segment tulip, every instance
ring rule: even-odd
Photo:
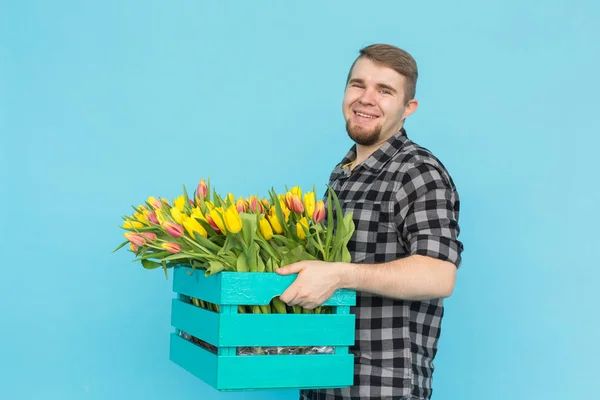
[[[306,217],[303,217],[296,225],[296,232],[299,238],[301,239],[305,239],[306,237],[306,233],[303,227],[306,227],[307,231],[309,227]]]
[[[159,209],[155,210],[156,217],[158,222],[162,225],[164,223],[165,219],[162,209]]]
[[[176,254],[180,252],[181,251],[181,247],[179,244],[171,242],[165,242],[161,244],[161,247],[167,251],[173,254]]]
[[[254,195],[250,197],[249,204],[249,208],[251,212],[256,213],[264,213],[264,208],[262,204],[258,199],[258,198]]]
[[[150,196],[147,200],[148,204],[155,210],[162,208],[162,203],[156,197]]]
[[[169,199],[162,198],[160,199],[162,203],[166,204],[167,206],[171,207],[171,205],[169,201],[167,200]]]
[[[224,221],[222,216],[224,212],[222,207],[217,207],[212,210],[211,209],[211,213],[207,215],[207,222],[210,215],[212,222],[214,223],[210,225],[214,227],[217,226],[215,230],[222,233],[226,233],[226,229]]]
[[[155,233],[149,232],[142,232],[141,235],[145,237],[147,239],[151,241],[155,241],[157,239],[157,235]]]
[[[315,210],[312,216],[312,218],[315,223],[319,223],[323,221],[324,220],[326,215],[326,211],[324,203],[322,200],[319,200],[316,205]]]
[[[316,197],[314,193],[312,192],[307,192],[304,196],[304,204],[307,214],[309,218],[312,218],[315,209]]]
[[[136,212],[135,211],[134,216],[138,221],[143,223],[144,225],[148,225],[148,220],[144,213],[140,212]]]
[[[137,210],[137,211],[142,212],[148,209],[143,205],[138,205]]]
[[[168,221],[164,221],[163,226],[163,227],[169,235],[175,238],[178,238],[182,236],[184,231],[183,227],[181,225]]]
[[[221,233],[221,231],[209,213],[206,216],[206,220],[209,224],[217,233]]]
[[[176,207],[174,207],[170,209],[170,213],[173,218],[178,224],[182,224],[183,220],[183,215],[180,210]]]
[[[194,207],[192,210],[191,216],[198,219],[205,220],[204,214],[202,212],[199,207]]]
[[[247,212],[248,208],[248,204],[247,203],[244,199],[240,197],[237,201],[236,204],[236,208],[239,213],[246,212]]]
[[[131,251],[136,252],[138,251],[139,247],[132,243],[131,242],[129,246],[131,250]]]
[[[285,197],[286,203],[287,208],[297,213],[303,214],[304,210],[304,206],[302,202],[300,197],[296,194],[291,192],[288,192]]]
[[[207,185],[204,179],[201,179],[197,187],[196,195],[197,197],[201,197],[202,199],[206,198],[207,192]]]
[[[136,229],[143,228],[145,225],[142,223],[138,221],[125,221],[124,225],[123,223],[123,228],[128,229]]]
[[[228,199],[229,204],[234,204],[235,202],[235,198],[233,193],[229,193],[227,196],[227,201]]]
[[[275,208],[272,208],[271,211],[270,215],[267,215],[268,220],[272,227],[274,232],[278,234],[282,234],[283,233],[283,229],[281,223],[278,219],[275,212]]]
[[[265,198],[263,198],[262,201],[262,203],[265,208],[265,209],[269,209],[271,205],[270,205],[269,201]]]
[[[146,244],[146,239],[142,236],[138,234],[129,232],[125,232],[127,233],[124,233],[125,238],[132,243],[137,246],[142,246]]]
[[[273,231],[270,224],[269,223],[264,217],[262,217],[259,222],[259,228],[261,233],[266,240],[270,240],[273,236]]]
[[[302,198],[302,191],[300,187],[298,186],[293,186],[290,191],[291,193],[296,195],[300,198]]]
[[[183,222],[183,225],[191,238],[195,238],[194,234],[195,232],[206,238],[208,236],[206,231],[204,228],[195,218],[191,217],[186,217]]]
[[[179,196],[175,201],[175,203],[174,207],[181,212],[183,211],[185,204],[185,199],[183,196]]]
[[[228,231],[235,234],[241,231],[242,227],[242,221],[236,208],[233,204],[226,211],[224,217],[226,226]]]
[[[148,210],[146,210],[145,209],[144,214],[148,221],[153,223],[155,224],[159,224],[156,213],[152,211]]]
[[[280,205],[284,215],[286,223],[288,221],[290,213],[290,211],[283,200],[280,200]],[[273,207],[272,210],[275,210],[275,207]]]

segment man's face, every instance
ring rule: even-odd
[[[360,58],[353,67],[345,92],[343,102],[343,114],[346,121],[346,129],[351,139],[360,145],[367,146],[377,145],[384,142],[399,131],[402,127],[403,119],[416,110],[416,100],[411,100],[407,105],[404,100],[405,77],[390,68],[377,64],[366,58]]]

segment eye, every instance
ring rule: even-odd
[[[363,85],[356,83],[354,83],[350,86],[357,88],[363,88]]]
[[[386,89],[382,89],[381,88],[380,93],[388,95],[389,94],[390,94],[392,93],[388,90]]]

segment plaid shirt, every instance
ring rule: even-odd
[[[409,140],[403,128],[351,172],[348,166],[356,157],[354,146],[332,172],[329,183],[337,193],[345,214],[352,211],[356,230],[348,246],[354,263],[384,263],[411,255],[418,254],[452,262],[458,268],[461,263],[462,244],[458,239],[459,198],[454,183],[443,165],[431,152]],[[338,389],[302,390],[299,397],[305,400],[430,399],[432,392],[433,359],[436,354],[443,313],[443,300],[411,301],[388,298],[358,291],[356,306],[351,310],[356,316],[356,343],[350,349],[355,356],[355,374],[353,387]]]

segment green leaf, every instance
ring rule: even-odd
[[[142,266],[145,268],[150,270],[153,269],[159,268],[161,265],[160,263],[155,262],[144,259],[145,260],[141,260]]]
[[[221,262],[217,261],[210,261],[209,263],[209,267],[206,269],[205,276],[210,276],[220,272],[224,270],[226,268],[225,267]]]
[[[240,217],[242,221],[242,236],[246,245],[246,246],[250,246],[256,236],[256,233],[258,229],[258,214],[246,213],[241,213]]]
[[[325,251],[327,255],[326,261],[330,261],[330,248],[333,235],[333,231],[334,227],[333,223],[332,202],[332,197],[331,193],[333,190],[329,185],[328,187],[327,210],[327,228],[325,242]]]
[[[239,272],[249,272],[249,268],[247,258],[245,253],[241,252],[238,257],[236,265],[238,273]]]
[[[126,240],[127,241],[125,241],[119,245],[116,249],[111,252],[112,253],[116,252],[117,251],[124,246],[130,242]]]

